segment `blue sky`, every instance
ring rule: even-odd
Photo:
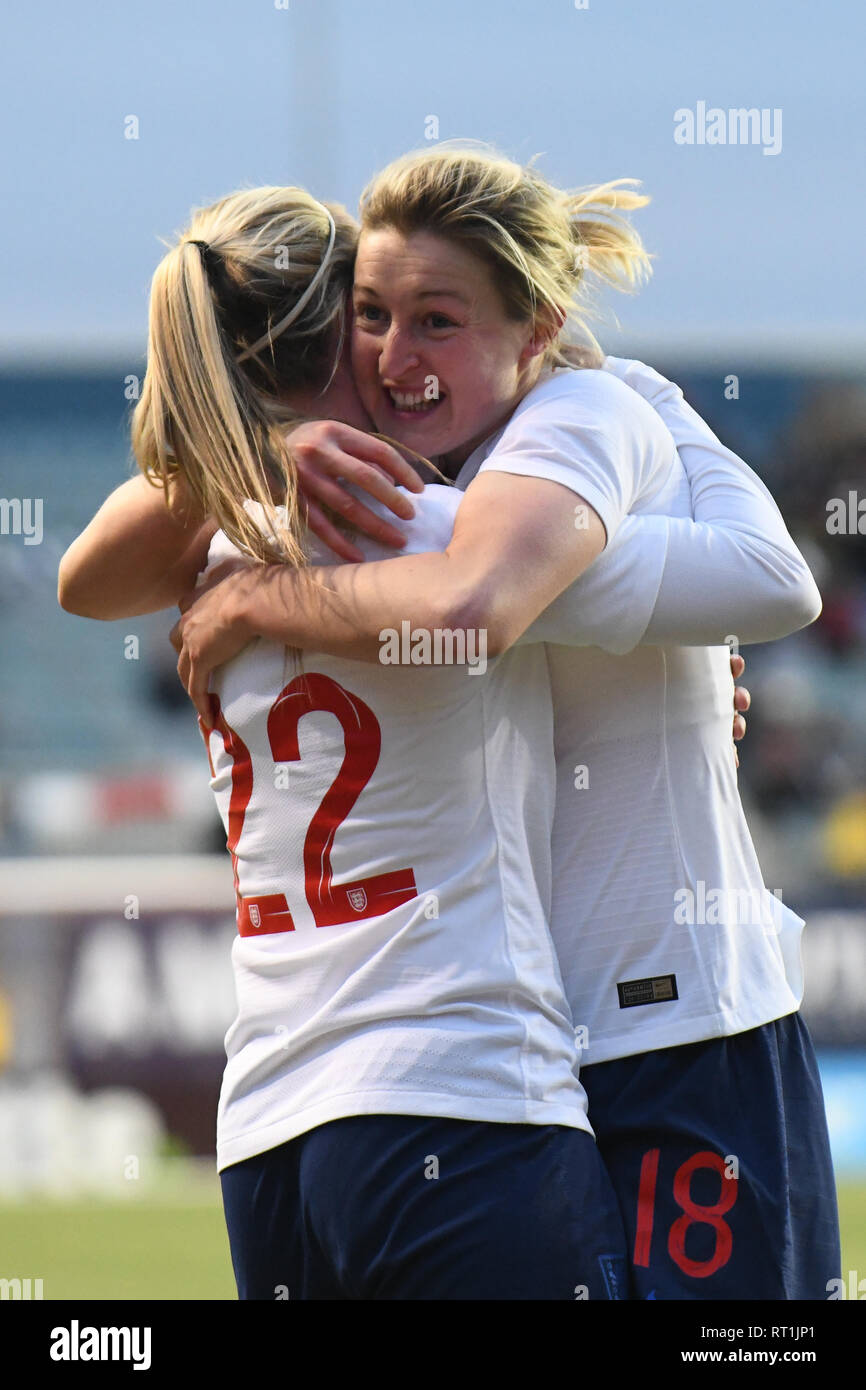
[[[368,175],[394,155],[425,143],[425,120],[435,115],[441,139],[465,136],[491,141],[519,159],[539,155],[541,171],[564,186],[628,175],[640,178],[654,200],[636,221],[656,259],[654,282],[636,298],[611,297],[625,336],[604,328],[604,344],[730,358],[733,370],[746,359],[834,363],[864,351],[862,247],[866,210],[863,164],[866,93],[862,72],[866,19],[858,0],[818,4],[800,0],[590,0],[585,10],[568,0],[287,0],[154,0],[134,6],[89,0],[75,5],[22,6],[6,14],[0,76],[4,203],[0,305],[0,361],[106,360],[140,354],[146,341],[147,288],[164,237],[183,225],[190,208],[244,184],[296,182],[353,207]],[[781,150],[765,156],[760,145],[677,145],[674,112],[707,107],[781,110]],[[138,117],[139,140],[124,139],[124,119]]]

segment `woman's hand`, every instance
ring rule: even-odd
[[[733,737],[735,742],[739,741],[745,736],[747,725],[743,714],[750,708],[751,700],[750,692],[744,687],[735,685],[734,694],[734,704]],[[730,660],[731,673],[735,681],[743,674],[745,667],[745,660],[742,656],[732,654]],[[736,765],[739,766],[739,759],[735,748]]]
[[[208,686],[211,672],[238,654],[256,636],[247,626],[242,615],[242,601],[252,586],[259,583],[263,566],[244,560],[227,560],[215,567],[204,584],[183,597],[179,604],[182,615],[170,633],[170,640],[179,654],[177,666],[179,677],[203,722],[208,726],[210,717]]]
[[[339,422],[322,420],[308,422],[296,427],[288,437],[290,453],[297,471],[300,490],[307,509],[307,524],[314,533],[345,561],[360,562],[364,557],[351,540],[329,521],[320,504],[324,503],[363,533],[386,545],[401,549],[406,541],[401,532],[383,520],[344,487],[350,483],[379,501],[397,516],[407,520],[415,516],[412,504],[397,489],[398,485],[420,494],[424,485],[414,468],[404,460],[395,448],[369,434]]]

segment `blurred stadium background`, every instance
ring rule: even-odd
[[[822,19],[809,4],[732,2],[707,16],[683,0],[656,7],[603,0],[406,7],[390,0],[349,7],[338,0],[170,5],[159,0],[143,16],[92,6],[56,14],[50,36],[36,11],[9,18],[2,101],[11,213],[4,224],[0,382],[2,499],[40,499],[45,523],[38,545],[3,522],[0,561],[0,1278],[42,1278],[45,1298],[232,1298],[234,1293],[212,1151],[224,1032],[234,1012],[229,950],[234,930],[231,875],[194,716],[175,678],[169,614],[102,625],[66,616],[56,605],[57,561],[109,491],[129,474],[128,416],[143,373],[147,284],[164,236],[183,223],[189,209],[245,183],[296,182],[353,206],[367,174],[401,150],[458,135],[487,139],[520,158],[542,152],[542,171],[565,185],[634,173],[655,197],[638,224],[658,258],[654,284],[598,330],[608,351],[641,356],[675,379],[724,440],[752,463],[775,494],[820,583],[825,612],[807,633],[745,652],[754,705],[741,755],[741,786],[767,880],[805,919],[806,1015],[819,1050],[843,1208],[844,1271],[866,1269],[866,499],[866,378],[862,314],[850,282],[850,228],[863,222],[863,189],[836,197],[864,114],[853,29],[864,17],[847,2]],[[784,148],[769,159],[757,148],[680,148],[672,140],[673,111],[700,101],[783,111]],[[833,530],[834,498],[844,502],[844,525]],[[140,121],[138,138],[125,138],[131,113]]]

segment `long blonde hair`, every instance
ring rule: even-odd
[[[138,464],[145,476],[170,492],[172,479],[182,474],[203,515],[211,515],[237,547],[260,560],[303,564],[302,529],[296,481],[284,437],[287,424],[298,417],[285,401],[292,390],[325,388],[336,369],[343,343],[346,296],[351,288],[358,228],[342,206],[321,204],[299,187],[262,187],[238,192],[194,213],[189,226],[163,258],[153,277],[150,300],[148,362],[142,393],[132,420],[132,443]],[[278,327],[309,288],[319,268],[319,280],[292,325],[281,333]],[[261,504],[267,525],[264,531],[244,507],[247,500]],[[286,504],[285,521],[277,518],[276,503]]]
[[[518,321],[548,321],[553,331],[543,357],[549,365],[599,365],[603,355],[587,321],[594,316],[592,278],[624,291],[636,289],[651,272],[650,259],[635,231],[620,213],[644,206],[650,199],[632,190],[633,178],[567,191],[556,189],[530,166],[522,166],[485,147],[459,142],[410,153],[392,162],[369,182],[361,198],[361,231],[391,227],[406,235],[420,231],[435,232],[467,248],[488,266],[509,318]]]

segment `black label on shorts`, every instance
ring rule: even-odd
[[[617,983],[620,1008],[627,1008],[659,1002],[665,1002],[678,999],[678,994],[675,974],[669,974],[660,976]]]

